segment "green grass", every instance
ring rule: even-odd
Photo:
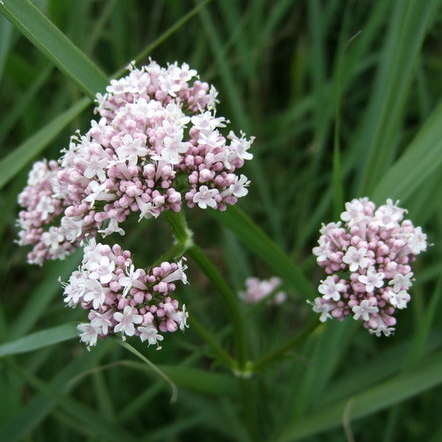
[[[230,441],[341,441],[354,435],[355,441],[437,441],[442,432],[438,419],[442,379],[441,360],[442,332],[438,319],[442,311],[441,256],[442,212],[440,203],[442,150],[442,65],[439,54],[442,22],[441,1],[276,0],[185,2],[179,1],[29,0],[4,0],[0,14],[0,233],[1,237],[0,370],[0,441]],[[91,116],[91,98],[132,59],[144,63],[149,55],[160,62],[188,62],[220,90],[220,110],[236,127],[256,136],[254,159],[246,169],[253,183],[249,196],[225,214],[197,211],[188,214],[188,223],[195,236],[189,242],[180,220],[168,219],[178,243],[170,250],[173,238],[165,217],[132,227],[126,238],[141,264],[148,265],[164,254],[189,254],[191,285],[179,292],[194,318],[185,334],[170,336],[160,352],[130,341],[132,354],[112,339],[88,353],[77,340],[72,324],[82,318],[82,312],[63,308],[58,277],[66,278],[79,261],[79,255],[38,268],[26,264],[25,251],[14,243],[17,194],[23,186],[31,161],[43,156],[55,159],[75,128],[84,129]],[[389,197],[401,200],[413,220],[428,232],[433,246],[416,264],[412,307],[401,312],[396,336],[377,340],[352,322],[326,324],[309,333],[312,315],[305,301],[314,296],[320,274],[310,253],[321,223],[335,219],[346,199],[367,195],[379,203]],[[248,275],[280,275],[290,296],[283,308],[241,306],[235,295]],[[177,388],[177,402],[170,404],[170,387]],[[253,365],[257,361],[257,372],[248,378]]]

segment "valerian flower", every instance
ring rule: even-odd
[[[349,316],[361,321],[369,332],[377,336],[389,336],[394,333],[397,320],[395,316],[397,310],[406,308],[411,298],[408,292],[412,285],[413,275],[411,264],[416,256],[427,249],[427,237],[420,227],[414,227],[411,221],[403,218],[407,211],[388,198],[386,204],[378,207],[367,198],[353,200],[345,204],[345,210],[341,215],[342,222],[332,223],[322,226],[317,246],[313,248],[313,254],[317,257],[317,261],[329,276],[319,284],[318,290],[321,296],[315,298],[312,304],[313,311],[320,314],[320,322],[333,318],[341,320]]]

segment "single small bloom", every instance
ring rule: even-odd
[[[343,258],[343,262],[349,265],[349,270],[352,272],[368,267],[370,263],[370,259],[366,256],[367,250],[366,248],[358,248],[350,246],[347,251]]]
[[[160,334],[159,334],[157,329],[155,326],[151,325],[146,325],[148,326],[143,326],[138,328],[138,329],[140,333],[140,338],[142,342],[148,341],[148,345],[157,345],[159,341],[160,342],[163,341],[164,337]],[[159,350],[162,347],[158,347]]]
[[[205,209],[208,207],[212,208],[216,208],[217,204],[216,201],[216,197],[220,192],[216,189],[209,189],[205,184],[199,188],[199,191],[195,194],[193,198],[193,202],[197,204],[201,209]]]
[[[332,276],[328,276],[319,286],[318,291],[322,294],[324,299],[329,300],[339,301],[341,296],[339,292],[343,292],[346,290],[346,286],[340,281],[336,281],[336,278]]]
[[[141,324],[143,319],[141,315],[137,314],[137,311],[133,308],[127,305],[124,309],[123,313],[119,312],[114,313],[113,318],[119,323],[114,327],[114,332],[121,332],[128,336],[133,336],[135,333],[135,324]]]
[[[313,304],[311,301],[307,300],[308,304],[312,305],[312,309],[315,313],[319,313],[320,317],[319,318],[320,322],[326,322],[327,320],[332,318],[331,314],[330,313],[333,309],[332,305],[328,303],[323,301],[320,297],[318,297],[314,299]]]
[[[362,320],[367,321],[370,319],[370,315],[375,314],[373,313],[378,313],[379,309],[375,306],[371,304],[368,300],[363,300],[360,304],[352,307],[352,310],[354,314],[354,319],[358,320],[359,319],[361,318]]]
[[[82,323],[77,326],[79,333],[81,343],[82,342],[86,345],[88,349],[91,347],[96,345],[99,333],[99,331],[97,327],[89,323]]]
[[[382,271],[378,273],[374,267],[368,267],[366,275],[358,275],[358,281],[365,285],[366,292],[373,292],[377,288],[381,288],[384,284],[384,279],[385,275]]]

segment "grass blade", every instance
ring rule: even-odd
[[[94,97],[97,92],[103,91],[108,81],[106,75],[76,46],[34,5],[28,0],[8,0],[0,4],[0,10],[28,39],[51,59],[57,67],[75,81],[80,88],[90,97]]]
[[[19,441],[37,426],[56,406],[60,396],[56,398],[50,398],[43,394],[39,394],[32,399],[15,417],[0,427],[0,440],[11,442]],[[68,393],[75,386],[70,380],[82,372],[96,365],[99,360],[112,348],[112,342],[105,342],[98,348],[92,352],[85,352],[82,356],[78,356],[63,369],[52,381],[49,385],[52,391],[58,391],[60,395]]]
[[[436,7],[441,3],[437,0],[430,0],[423,4],[418,0],[408,0],[401,2],[396,2],[390,23],[390,27],[382,57],[371,102],[367,112],[360,140],[359,151],[365,158],[363,162],[362,176],[359,188],[361,194],[372,192],[376,184],[392,160],[405,110],[406,100],[409,94],[419,52],[430,23],[434,16]]]
[[[433,112],[403,155],[395,163],[381,180],[375,189],[373,194],[373,198],[376,203],[384,202],[386,198],[400,199],[402,201],[407,200],[420,185],[429,177],[439,169],[442,162],[442,101]]]
[[[311,284],[301,271],[284,252],[281,248],[274,243],[247,215],[238,208],[234,207],[230,207],[227,211],[222,213],[211,210],[210,213],[214,218],[235,233],[240,240],[253,252],[266,262],[272,270],[283,278],[293,289],[304,297],[309,297],[315,295],[315,291]]]
[[[43,150],[61,131],[69,123],[86,108],[90,101],[88,98],[83,98],[66,111],[37,132],[3,159],[0,162],[0,189],[6,184],[23,168]]]
[[[0,345],[0,357],[23,353],[46,347],[58,343],[75,338],[78,334],[75,324],[64,324],[55,327],[40,331],[34,333],[11,342],[8,342]]]
[[[295,441],[340,426],[344,412],[349,401],[352,400],[351,414],[350,419],[352,420],[364,417],[414,396],[441,383],[442,379],[442,351],[438,353],[421,365],[415,371],[395,378],[361,393],[333,404],[329,404],[326,409],[312,413],[289,426],[277,441],[282,442]]]

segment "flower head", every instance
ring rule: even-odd
[[[214,88],[198,79],[197,72],[185,64],[170,64],[163,67],[152,61],[139,69],[131,65],[128,75],[111,81],[104,94],[98,94],[96,111],[99,115],[98,121],[92,121],[86,133],[75,132],[58,161],[39,161],[31,170],[27,185],[18,198],[23,209],[19,215],[19,244],[33,246],[28,256],[29,262],[41,264],[48,259],[63,258],[81,245],[82,240],[100,235],[106,236],[114,233],[125,234],[123,223],[134,211],[139,219],[157,217],[165,210],[179,212],[184,204],[191,208],[224,210],[248,193],[249,179],[238,172],[253,155],[250,151],[254,137],[248,138],[242,132],[238,135],[227,128],[230,122],[225,118],[216,114],[217,93]]]
[[[389,336],[394,333],[396,322],[395,311],[406,308],[411,298],[409,291],[412,285],[413,277],[411,265],[417,255],[427,249],[427,237],[420,227],[414,227],[411,221],[403,218],[407,211],[398,206],[398,202],[388,199],[386,204],[377,207],[367,198],[359,198],[345,204],[345,210],[340,217],[343,223],[330,223],[321,227],[317,246],[313,248],[313,253],[317,258],[317,263],[324,268],[328,276],[320,282],[318,289],[321,296],[314,299],[312,305],[313,311],[319,313],[321,322],[331,318],[342,320],[349,316],[361,321],[370,332],[376,336]]]
[[[164,339],[163,333],[184,330],[187,326],[188,313],[184,305],[180,306],[178,300],[173,297],[176,281],[187,283],[185,258],[177,263],[164,262],[148,271],[135,268],[129,251],[122,249],[117,243],[111,247],[91,240],[84,247],[83,259],[79,269],[73,272],[64,287],[64,302],[71,307],[80,306],[87,311],[90,322],[79,325],[80,339],[89,347],[96,345],[98,338],[103,338],[109,335],[120,334],[123,338],[137,336],[149,345],[156,345]]]

